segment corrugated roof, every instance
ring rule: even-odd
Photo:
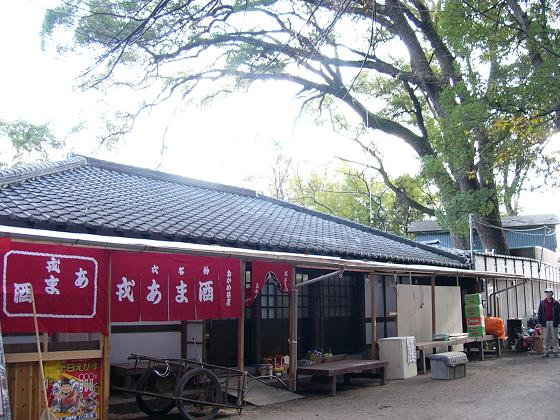
[[[547,226],[554,226],[560,224],[560,218],[554,214],[539,214],[537,215],[507,216],[502,217],[502,226],[506,228],[515,228]],[[412,233],[431,232],[445,232],[449,229],[442,228],[436,220],[422,220],[418,221],[415,221],[410,224],[408,231]]]
[[[65,161],[0,171],[0,224],[75,232],[230,246],[242,248],[305,253],[372,260],[460,267],[465,267],[465,260],[455,255],[362,225],[258,194],[255,191],[191,179],[161,172],[78,156]]]

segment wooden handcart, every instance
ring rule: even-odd
[[[152,416],[164,416],[176,406],[182,419],[189,420],[208,420],[214,418],[221,408],[236,409],[240,414],[245,405],[245,397],[250,389],[250,381],[257,381],[268,385],[267,380],[273,380],[285,388],[288,386],[281,379],[274,376],[253,376],[242,370],[209,364],[194,360],[186,359],[161,359],[142,355],[132,354],[128,359],[134,361],[134,370],[143,371],[134,388],[113,386],[111,389],[135,394],[138,406],[146,414]]]

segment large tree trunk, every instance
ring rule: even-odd
[[[474,225],[479,236],[483,246],[488,250],[501,255],[509,255],[509,250],[504,233],[501,229],[502,223],[499,218],[489,223],[484,220],[483,224],[476,221],[475,220]],[[487,224],[495,225],[497,227],[491,227]]]

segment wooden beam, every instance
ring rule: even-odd
[[[77,351],[67,351],[57,352],[53,351],[43,354],[43,361],[53,361],[75,359],[82,359],[103,358],[103,350],[79,350]],[[13,363],[34,362],[38,362],[38,355],[36,351],[31,353],[17,353],[5,354],[6,363]]]
[[[435,293],[435,275],[431,275],[431,304],[432,326],[432,334],[433,336],[436,332],[436,303],[435,298],[436,300]]]
[[[240,284],[241,308],[241,312],[240,316],[237,320],[237,363],[238,369],[244,372],[245,370],[245,312],[246,311],[245,304],[246,271],[246,262],[242,260],[240,262]],[[237,381],[238,393],[237,398],[238,404],[241,404],[243,396],[242,391],[246,377],[245,373],[243,376],[239,376]]]
[[[298,331],[297,327],[298,321],[298,289],[295,288],[295,280],[296,276],[295,267],[292,270],[292,289],[289,296],[289,390],[294,393],[297,389],[297,375],[298,341]]]
[[[107,335],[102,335],[102,362],[103,366],[102,373],[102,410],[104,419],[109,417],[110,378],[110,345],[111,323],[111,282],[112,260],[110,252],[109,254],[108,274],[107,278],[108,280],[107,291]]]
[[[188,359],[188,322],[186,321],[181,321],[180,328],[181,351],[181,357],[186,359],[187,357]]]
[[[370,324],[371,330],[371,356],[372,360],[378,360],[377,347],[377,324],[376,319],[377,315],[376,302],[376,272],[369,272],[370,286],[370,306],[371,312],[370,316],[371,320]]]
[[[240,265],[241,275],[241,288],[240,292],[242,309],[240,318],[238,319],[237,332],[237,338],[238,342],[237,349],[237,362],[238,368],[242,371],[244,370],[245,348],[245,287],[246,265],[245,261],[241,261]]]
[[[160,324],[138,325],[113,325],[111,328],[111,334],[148,333],[174,332],[179,333],[183,333],[184,328],[183,321],[178,323],[168,324]]]
[[[494,293],[498,290],[497,285],[497,281],[494,277],[493,282],[493,301],[494,317],[498,316],[498,301],[497,294]]]
[[[102,336],[103,343],[102,347],[103,359],[102,382],[103,386],[102,391],[103,405],[102,407],[106,417],[104,418],[108,418],[109,410],[110,386],[110,335]]]
[[[382,274],[383,304],[383,317],[384,321],[383,323],[384,333],[384,337],[387,338],[388,334],[387,317],[388,319],[387,302],[387,289],[386,276]]]
[[[252,307],[252,317],[251,315],[252,332],[251,336],[253,341],[253,358],[256,365],[262,363],[262,301],[261,297],[262,291],[261,289],[261,294],[258,295],[255,300]],[[254,277],[252,275],[252,281],[255,281]]]

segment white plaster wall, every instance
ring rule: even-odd
[[[397,330],[399,336],[415,336],[418,341],[430,341],[432,337],[431,298],[431,286],[407,285],[397,285]],[[436,286],[435,290],[436,304],[436,333],[463,333],[462,321],[460,288],[455,286]]]
[[[173,332],[126,333],[111,334],[110,342],[111,348],[111,356],[110,360],[112,364],[128,362],[128,356],[133,353],[146,355],[158,358],[181,358],[181,335],[179,331]],[[203,348],[202,344],[203,326],[202,322],[194,321],[187,324],[187,358],[199,359],[198,354],[202,355]],[[149,324],[146,322],[141,323],[114,323],[111,325],[141,325]],[[179,324],[176,322],[171,322],[165,323],[159,322],[149,323],[151,324]]]

